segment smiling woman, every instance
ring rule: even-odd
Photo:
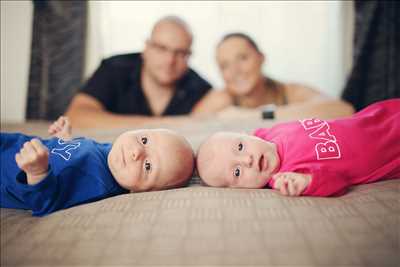
[[[312,116],[317,116],[325,118],[344,116],[351,115],[353,111],[352,107],[348,104],[338,99],[331,99],[314,89],[307,86],[296,83],[285,83],[279,82],[263,74],[262,66],[266,61],[266,57],[261,51],[253,39],[244,33],[237,32],[225,35],[219,43],[217,47],[217,62],[221,73],[225,83],[225,88],[221,91],[212,91],[201,101],[197,105],[195,109],[195,113],[212,113],[218,111],[221,117],[244,117],[252,116],[261,117],[264,105],[273,104],[279,106],[271,118],[286,119],[302,118]]]

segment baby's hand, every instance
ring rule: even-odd
[[[46,177],[48,168],[48,161],[49,153],[47,149],[41,142],[39,139],[34,138],[31,141],[25,142],[20,152],[15,155],[15,159],[19,168],[23,170],[27,176],[27,180],[28,184],[33,185],[38,183]]]
[[[274,184],[274,188],[280,191],[281,194],[287,196],[299,196],[306,188],[310,182],[311,180],[311,175],[307,174],[298,173],[292,172],[284,172],[280,173],[277,173],[271,177],[275,180]]]
[[[51,135],[67,141],[72,139],[72,128],[70,123],[68,119],[68,117],[62,116],[60,116],[53,124],[49,126],[48,133]]]

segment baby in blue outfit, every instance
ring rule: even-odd
[[[81,204],[99,200],[124,193],[167,189],[182,186],[192,176],[194,165],[194,158],[192,148],[185,138],[172,131],[164,129],[155,129],[128,131],[117,137],[113,144],[102,144],[90,139],[82,138],[73,138],[70,124],[67,117],[61,117],[49,127],[49,133],[54,137],[50,139],[43,139],[18,133],[1,133],[0,143],[1,151],[1,160],[0,207],[7,208],[28,209],[33,211],[33,215],[40,216],[62,209]]]

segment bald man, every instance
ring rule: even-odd
[[[144,51],[139,53],[119,55],[103,60],[100,66],[93,75],[73,98],[66,112],[73,126],[82,128],[89,127],[129,127],[151,122],[160,122],[175,119],[179,119],[180,115],[190,114],[195,104],[210,90],[211,85],[188,66],[188,60],[191,54],[191,48],[193,37],[188,25],[178,17],[170,16],[161,19],[154,25],[150,38],[146,41]]]

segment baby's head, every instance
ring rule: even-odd
[[[146,129],[142,130],[129,131],[122,134],[114,141],[112,148],[108,156],[108,165],[116,181],[123,187],[133,192],[167,189],[177,187],[182,185],[191,177],[194,167],[194,157],[192,148],[185,138],[170,130],[164,129]]]
[[[210,186],[219,187],[254,188],[262,188],[266,186],[268,181],[279,165],[279,158],[275,144],[250,135],[230,132],[219,132],[214,134],[204,141],[200,146],[197,153],[197,168],[199,175],[206,184]]]

